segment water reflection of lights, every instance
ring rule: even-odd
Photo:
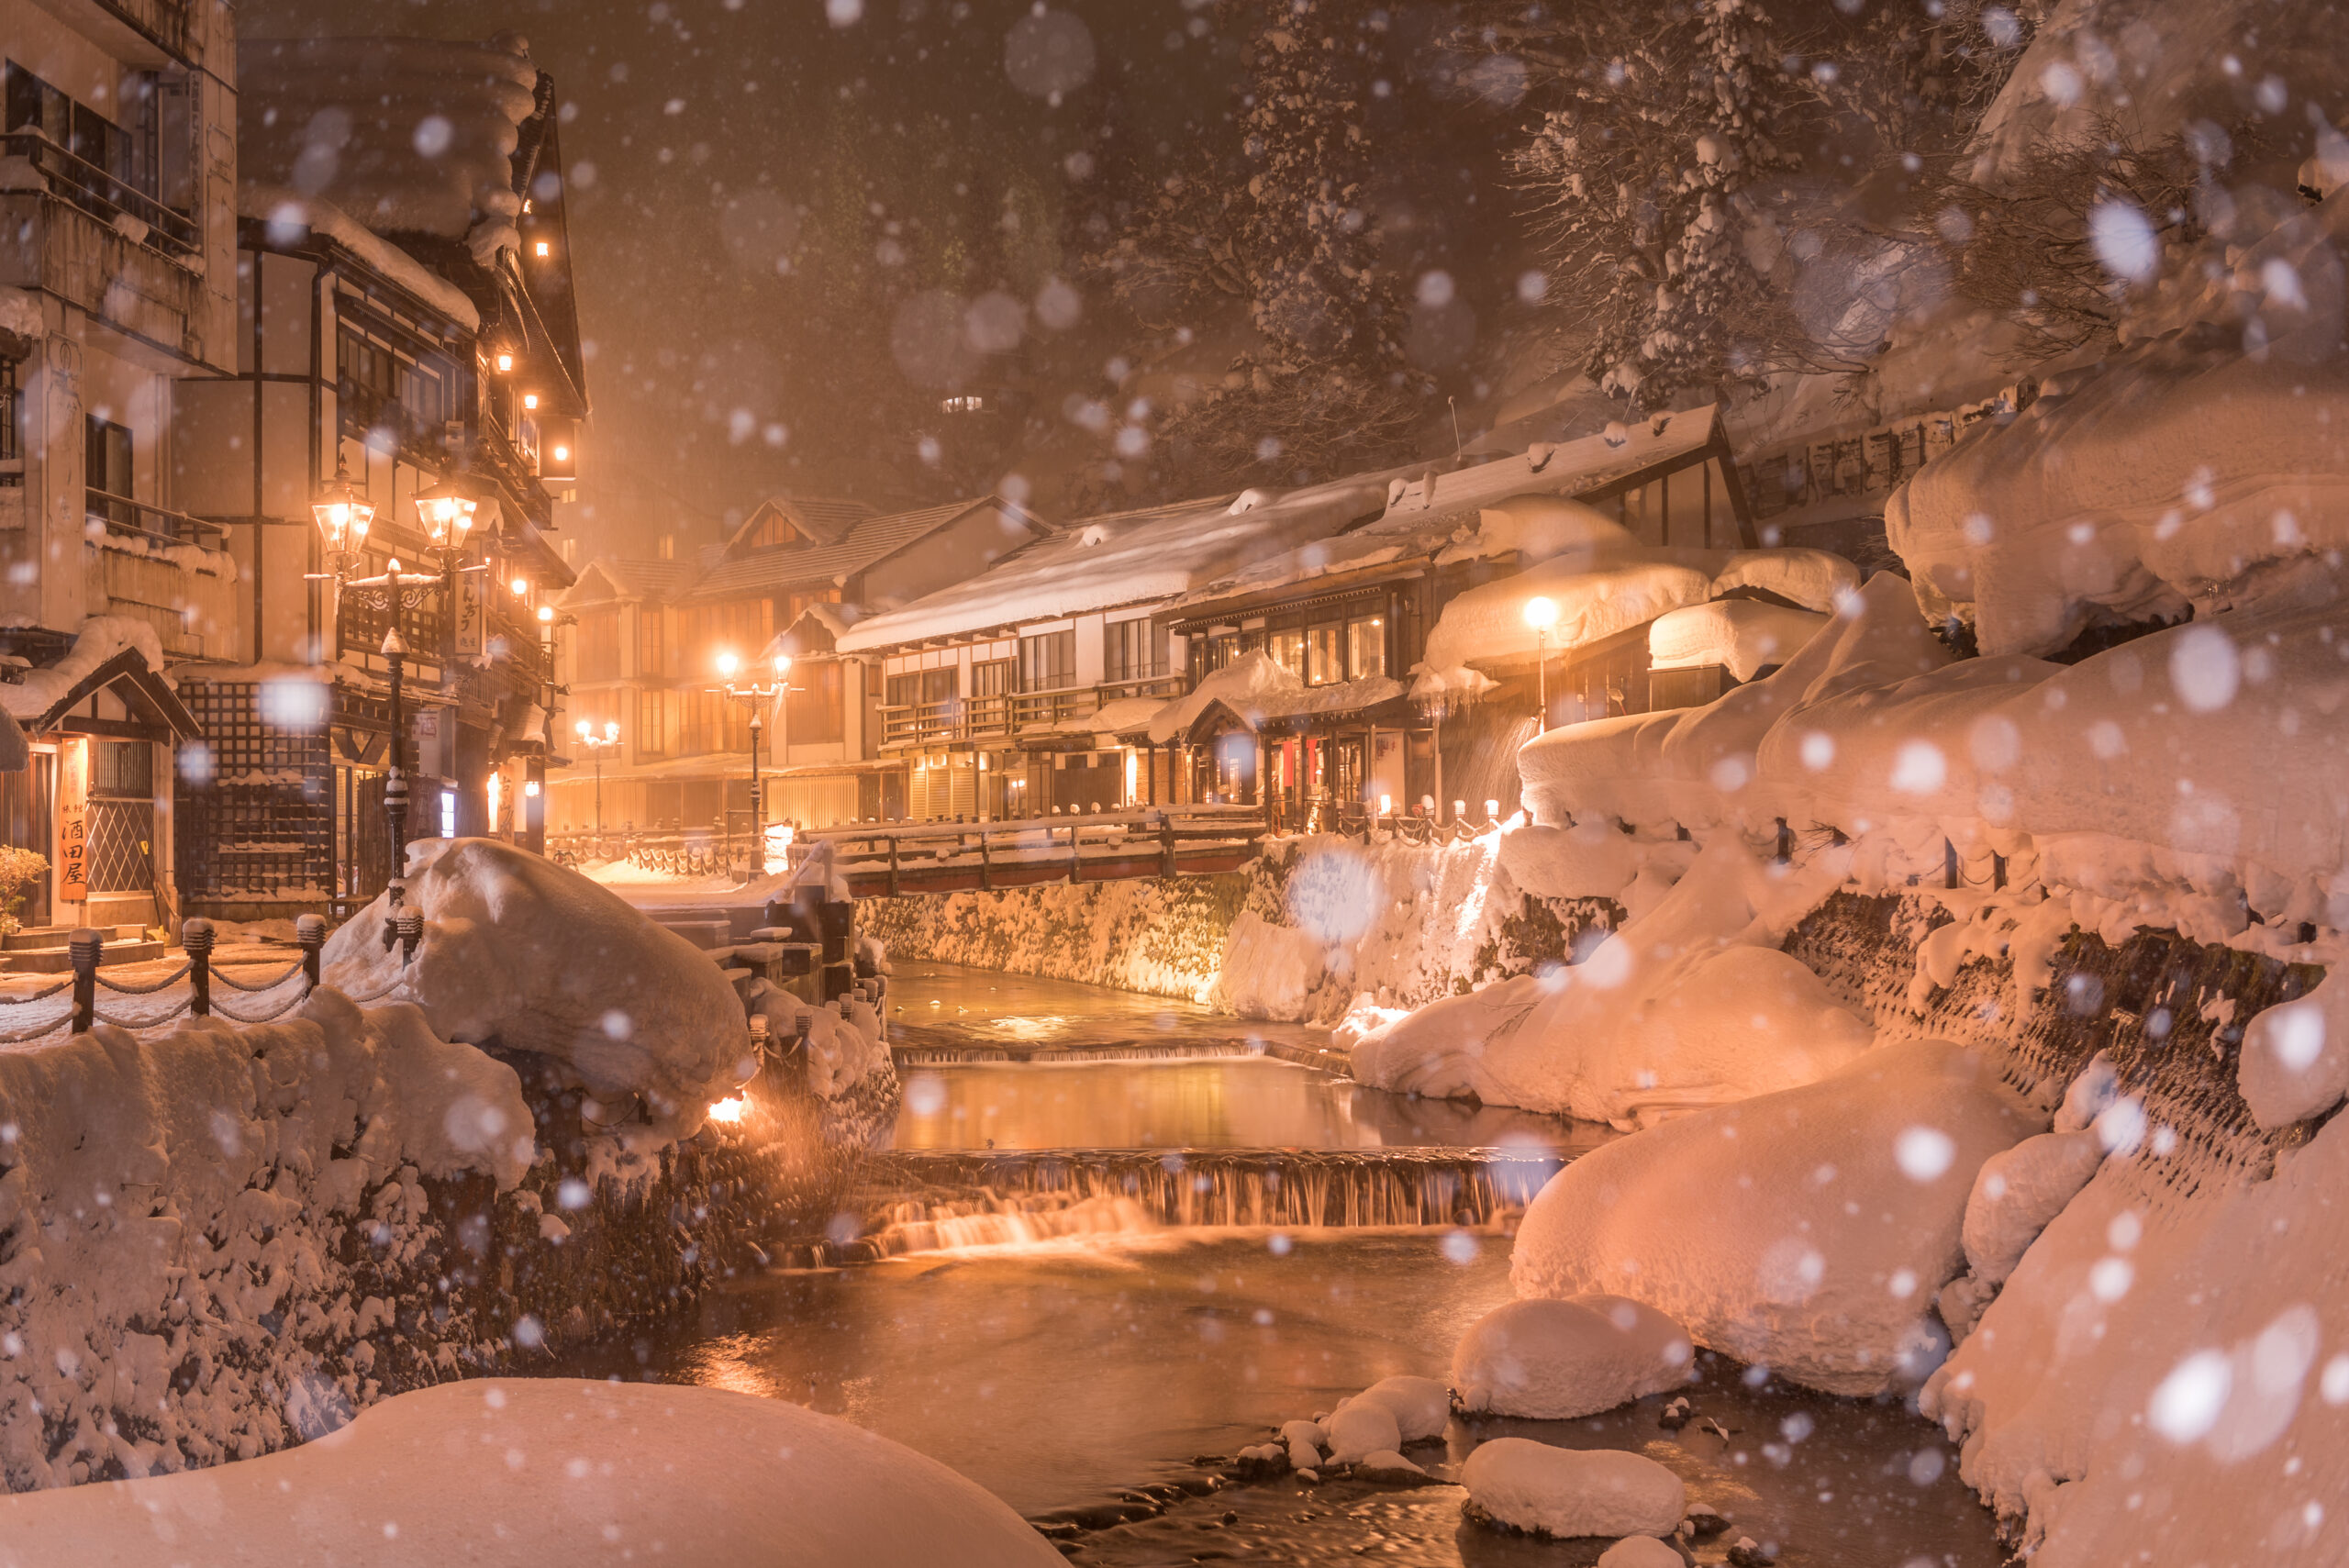
[[[1004,1035],[1016,1040],[1035,1040],[1052,1038],[1065,1032],[1074,1026],[1074,1019],[1060,1015],[1039,1015],[1031,1017],[1008,1017],[999,1018],[982,1031]]]
[[[735,1124],[742,1121],[748,1107],[747,1097],[738,1095],[712,1104],[708,1109],[708,1117],[710,1120],[727,1124]]]

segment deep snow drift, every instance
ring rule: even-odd
[[[1651,1307],[1624,1296],[1591,1295],[1558,1299],[1527,1297],[1504,1305],[1474,1323],[1454,1349],[1450,1377],[1463,1411],[1538,1419],[1569,1419],[1598,1413],[1689,1381],[1694,1362],[1693,1346],[1682,1327]]]
[[[126,1568],[167,1568],[191,1560],[253,1568],[348,1564],[467,1563],[487,1568],[542,1568],[623,1561],[817,1568],[932,1568],[933,1563],[1048,1566],[1062,1557],[1003,1503],[945,1466],[859,1427],[783,1401],[707,1387],[500,1378],[447,1385],[386,1400],[336,1432],[294,1450],[203,1473],[0,1498],[0,1568],[47,1568],[77,1561]]]
[[[407,901],[424,916],[424,937],[410,965],[381,940],[387,894],[334,932],[324,951],[326,979],[354,996],[385,995],[416,1002],[442,1036],[546,1057],[594,1095],[618,1107],[638,1095],[656,1137],[688,1135],[754,1069],[743,1006],[709,956],[583,875],[495,840],[429,840],[409,845]]]
[[[1830,1393],[1869,1395],[1918,1385],[1940,1361],[1947,1340],[1932,1310],[1937,1292],[1965,1266],[1961,1231],[1969,1191],[1983,1162],[2045,1124],[2011,1099],[1979,1056],[1944,1041],[1915,1041],[1882,1047],[1814,1084],[1684,1117],[1603,1146],[1565,1166],[1530,1206],[1512,1253],[1512,1276],[1520,1296],[1567,1297],[1598,1291],[1642,1301],[1686,1327],[1695,1342]]]

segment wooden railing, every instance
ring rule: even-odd
[[[147,229],[145,242],[175,256],[187,256],[196,250],[200,239],[195,221],[36,131],[23,130],[0,137],[0,154],[25,159],[44,176],[51,193],[112,223],[118,217],[131,217]]]
[[[894,896],[904,893],[1192,874],[1235,869],[1260,851],[1266,831],[1265,814],[1257,806],[1190,806],[979,823],[865,823],[805,830],[796,838],[788,852],[795,867],[818,844],[830,844],[835,867],[859,896]]]
[[[90,520],[102,523],[106,531],[127,537],[139,537],[160,544],[194,544],[215,550],[226,549],[228,528],[220,524],[89,486],[85,492],[85,514]]]
[[[930,703],[881,706],[884,745],[896,745],[951,742],[1012,736],[1032,725],[1053,724],[1095,714],[1108,703],[1129,695],[1177,695],[1185,683],[1182,675],[1161,673],[1119,681],[1037,691],[957,697]]]

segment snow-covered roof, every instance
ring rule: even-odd
[[[1115,735],[1145,728],[1167,704],[1163,697],[1130,696],[1112,699],[1092,714],[1067,717],[1058,720],[1022,727],[1021,736],[1063,735],[1068,736]]]
[[[1859,571],[1850,562],[1824,551],[1787,549],[1731,551],[1663,549],[1615,543],[1598,549],[1571,550],[1513,575],[1464,591],[1447,604],[1427,640],[1417,694],[1479,690],[1486,684],[1470,666],[1531,663],[1542,649],[1553,654],[1586,647],[1673,612],[1742,589],[1766,592],[1812,612],[1826,612],[1860,585]],[[1536,596],[1547,598],[1557,610],[1555,620],[1539,639],[1524,617],[1528,606]]]
[[[1570,497],[1606,490],[1631,475],[1660,465],[1699,462],[1717,437],[1717,409],[1709,406],[1681,413],[1663,415],[1565,443],[1540,442],[1497,460],[1448,471],[1427,465],[1365,477],[1386,484],[1387,501],[1379,517],[1333,538],[1311,540],[1203,584],[1175,602],[1178,607],[1272,591],[1408,560],[1434,556],[1444,563],[1516,554],[1538,556],[1555,552],[1524,538],[1527,519],[1546,513],[1508,504],[1520,497]]]
[[[1235,496],[1091,518],[1020,550],[988,571],[903,607],[863,621],[841,639],[841,652],[865,651],[906,642],[969,635],[1002,627],[1136,604],[1165,602],[1291,549],[1300,539],[1324,538],[1382,509],[1380,487],[1353,479],[1285,492],[1251,490]]]
[[[1685,606],[1659,617],[1649,627],[1650,668],[1659,670],[1723,666],[1740,682],[1750,680],[1764,667],[1782,663],[1831,619],[1828,615],[1754,599],[1731,598]]]
[[[590,584],[595,577],[601,576],[612,597],[644,599],[665,604],[685,590],[701,573],[697,562],[668,559],[598,556],[579,573],[577,584],[558,601],[566,609],[597,600]]]
[[[0,706],[17,719],[36,725],[79,684],[124,650],[136,650],[150,672],[161,673],[164,664],[159,634],[151,624],[135,617],[101,616],[87,617],[79,628],[74,641],[54,665],[30,670],[20,684],[0,684]]]
[[[539,73],[522,37],[503,34],[484,43],[394,38],[245,39],[238,49],[239,179],[247,186],[279,188],[326,201],[377,233],[422,233],[467,243],[476,261],[487,266],[499,250],[518,250],[521,203],[512,162],[523,124],[536,113]]]

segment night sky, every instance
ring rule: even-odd
[[[371,33],[473,39],[508,28],[525,34],[566,105],[561,134],[594,419],[580,503],[568,518],[584,549],[649,552],[661,532],[698,545],[774,491],[856,495],[879,505],[917,503],[1010,483],[1053,516],[1109,454],[1086,410],[1130,398],[1131,365],[1166,355],[1083,272],[1082,253],[1115,236],[1122,206],[1163,178],[1188,139],[1213,133],[1230,108],[1240,54],[1196,2],[1100,0],[1048,12],[1008,0],[693,0],[688,3],[484,6],[451,0],[252,0],[238,8],[242,37]],[[1377,106],[1395,173],[1373,202],[1397,264],[1457,272],[1463,302],[1497,320],[1512,276],[1475,219],[1500,216],[1495,153],[1505,118],[1461,107],[1430,63],[1448,11],[1402,8],[1386,32],[1397,91]],[[975,391],[1016,413],[981,432],[952,430],[925,462],[920,437],[939,432],[941,396]],[[1188,356],[1212,374],[1246,339],[1243,305],[1227,320],[1200,320]],[[1473,354],[1439,367],[1467,401],[1484,389]]]

